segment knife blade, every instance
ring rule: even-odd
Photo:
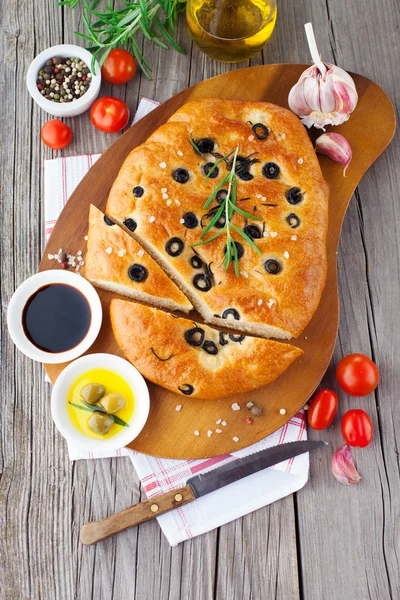
[[[132,506],[120,512],[100,520],[85,523],[81,530],[80,541],[86,545],[91,545],[118,533],[193,501],[198,498],[281,462],[310,451],[328,446],[327,442],[321,441],[308,440],[304,441],[291,442],[264,449],[258,452],[233,461],[204,474],[197,475],[187,480],[186,486],[173,490]]]

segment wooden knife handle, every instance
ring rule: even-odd
[[[81,529],[80,538],[82,544],[89,545],[94,544],[129,528],[140,524],[195,500],[195,496],[190,484],[186,486],[160,495],[130,507],[120,512],[103,519],[96,521],[85,523]]]

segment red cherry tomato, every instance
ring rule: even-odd
[[[338,404],[338,396],[334,391],[327,389],[321,389],[315,396],[311,402],[308,412],[308,424],[313,428],[319,430],[325,429],[327,427],[331,424],[335,416]]]
[[[55,150],[60,150],[66,148],[70,143],[72,139],[72,132],[69,126],[57,119],[46,121],[41,130],[41,138],[44,144]]]
[[[342,359],[337,366],[336,371],[336,376],[339,384],[345,392],[352,396],[364,396],[371,393],[377,387],[379,380],[379,372],[377,367],[373,361],[364,354],[351,354]]]
[[[113,49],[108,55],[101,69],[102,76],[105,81],[114,85],[125,84],[133,78],[136,72],[136,62],[131,53],[123,49]]]
[[[95,101],[90,110],[90,117],[93,125],[100,130],[107,133],[115,133],[121,131],[127,124],[129,120],[129,108],[123,101],[117,98],[109,96],[104,96]]]
[[[370,417],[365,411],[358,409],[354,410],[350,410],[344,414],[341,424],[341,428],[342,434],[346,442],[351,446],[355,446],[364,447],[368,446],[372,439],[373,435],[373,426]]]

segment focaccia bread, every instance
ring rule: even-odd
[[[308,323],[318,305],[326,279],[326,242],[328,203],[328,188],[323,178],[313,146],[300,120],[290,111],[269,103],[207,99],[189,102],[180,109],[143,144],[132,151],[123,165],[110,193],[106,212],[147,249],[191,301],[207,323],[222,325],[224,318],[231,318],[229,327],[264,337],[287,339],[299,335]],[[253,240],[259,250],[259,255],[232,226],[231,233],[236,245],[240,275],[236,277],[232,263],[225,272],[222,263],[227,242],[226,232],[207,244],[192,247],[201,240],[199,236],[225,198],[223,192],[205,210],[204,203],[231,168],[231,159],[222,161],[206,181],[205,175],[221,155],[225,155],[238,147],[236,206],[262,220],[248,220],[240,214],[234,213],[231,222]],[[222,218],[204,238],[217,234],[224,222]],[[200,153],[192,146],[191,139],[196,143]]]
[[[95,286],[137,299],[165,309],[189,312],[192,307],[189,301],[184,295],[142,247],[118,226],[102,214],[95,206],[91,205],[89,216],[89,225],[87,249],[85,260],[85,277]]]
[[[236,334],[222,333],[206,325],[200,324],[133,302],[115,299],[111,303],[110,313],[114,336],[122,351],[128,359],[147,379],[172,391],[187,396],[205,399],[216,399],[229,395],[249,391],[267,384],[277,378],[298,357],[302,354],[302,350],[290,345],[280,342]]]

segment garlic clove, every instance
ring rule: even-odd
[[[358,103],[358,96],[354,81],[348,73],[339,67],[325,63],[320,59],[311,23],[307,23],[305,27],[310,50],[314,64],[303,72],[298,81],[290,90],[288,101],[290,109],[301,118],[304,125],[308,127],[314,126],[325,131],[325,125],[339,125],[346,122]]]
[[[345,485],[355,485],[360,481],[361,477],[358,472],[355,465],[350,446],[345,443],[340,449],[336,451],[332,458],[332,473],[339,482]]]
[[[348,141],[340,134],[332,132],[327,132],[318,137],[315,144],[315,150],[317,153],[325,155],[335,162],[345,165],[343,176],[345,176],[346,171],[352,159],[352,150]]]

